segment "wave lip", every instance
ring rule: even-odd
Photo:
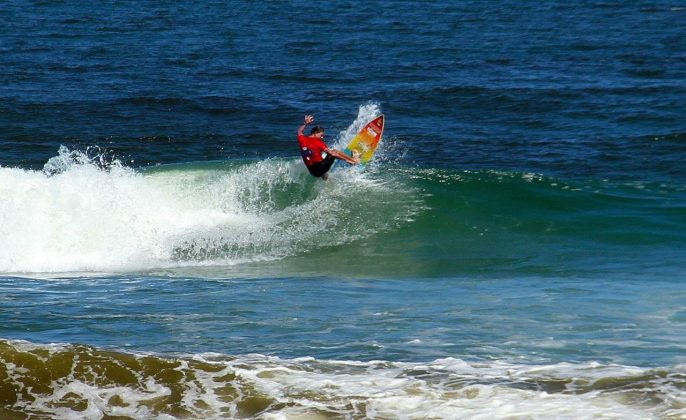
[[[686,371],[683,366],[649,368],[591,363],[583,364],[519,365],[496,361],[472,362],[449,358],[426,363],[331,361],[310,358],[286,359],[255,354],[235,357],[211,353],[175,357],[105,350],[81,345],[41,345],[25,342],[0,340],[0,356],[6,369],[0,372],[0,414],[7,416],[35,415],[62,418],[100,418],[104,416],[195,418],[242,417],[268,418],[305,416],[378,418],[399,417],[465,418],[523,416],[538,418],[563,417],[626,418],[677,417],[685,415]]]

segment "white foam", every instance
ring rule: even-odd
[[[327,246],[349,242],[393,227],[393,223],[409,219],[417,207],[409,189],[397,187],[355,171],[337,171],[334,181],[324,182],[312,179],[297,159],[287,160],[268,159],[264,161],[200,167],[190,165],[139,172],[115,162],[105,165],[97,158],[89,158],[86,154],[61,148],[58,156],[47,162],[45,171],[31,171],[14,168],[0,168],[0,273],[124,272],[191,265],[230,265],[251,261],[272,260]],[[392,205],[396,206],[388,221],[367,216],[382,210],[388,212]],[[360,193],[355,200],[350,200],[351,189]],[[363,225],[354,222],[358,219],[374,221]]]
[[[53,175],[40,172],[0,167],[0,193],[5,199],[0,202],[0,272],[116,271],[155,266],[170,259],[170,244],[177,235],[191,230],[246,223],[246,216],[227,209],[205,206],[185,200],[178,189],[168,188],[165,177],[147,176],[116,164],[105,170],[85,157],[69,166],[64,166],[65,156],[74,153],[62,148],[57,162],[50,161],[50,171],[59,166],[61,170]]]
[[[610,377],[623,378],[646,374],[646,370],[633,367],[565,364],[545,366],[513,365],[499,362],[474,364],[455,359],[445,359],[426,364],[375,362],[366,363],[301,361],[297,364],[275,358],[254,358],[230,363],[240,377],[256,385],[262,392],[275,398],[281,402],[295,407],[291,412],[288,408],[273,417],[296,415],[325,406],[328,411],[344,413],[348,416],[371,418],[552,418],[656,418],[663,407],[646,407],[640,397],[632,401],[630,393],[593,391],[583,392],[560,392],[552,394],[543,389],[538,389],[534,383],[551,379],[588,382]],[[531,383],[531,387],[512,386],[525,381]],[[679,396],[679,390],[675,389],[674,394]],[[311,395],[319,396],[311,400]]]
[[[32,398],[18,401],[12,408],[24,412],[46,413],[55,418],[100,418],[104,415],[114,416],[174,418],[166,412],[173,406],[154,408],[150,403],[180,392],[169,404],[179,404],[192,418],[239,417],[240,404],[256,396],[270,402],[259,418],[313,418],[334,413],[339,417],[376,418],[597,418],[603,419],[681,417],[685,414],[684,381],[684,366],[655,369],[598,363],[537,365],[514,364],[500,361],[470,362],[453,358],[440,359],[426,363],[375,361],[328,361],[305,357],[290,360],[256,354],[231,357],[215,353],[199,354],[168,360],[163,365],[175,365],[180,382],[167,382],[155,372],[147,375],[130,364],[126,367],[136,379],[131,385],[121,386],[108,377],[101,377],[78,357],[79,352],[93,350],[81,349],[73,360],[74,366],[66,376],[55,378],[51,384],[52,392],[42,394],[32,393]],[[10,363],[4,363],[9,381],[19,387],[33,373]],[[20,342],[11,342],[18,351],[32,351],[42,347]],[[72,399],[78,401],[82,411],[77,412],[61,403]],[[52,351],[70,351],[68,346],[47,346]],[[147,354],[133,356],[153,359],[160,356]],[[224,390],[228,385],[234,392],[228,396]],[[119,403],[111,404],[115,396]],[[109,358],[108,353],[97,356]]]

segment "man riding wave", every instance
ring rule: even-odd
[[[329,148],[323,140],[325,133],[324,128],[317,125],[312,128],[309,136],[304,136],[304,129],[315,120],[312,115],[305,115],[304,122],[298,129],[298,140],[303,160],[311,175],[327,180],[327,173],[331,168],[336,159],[343,160],[351,165],[355,165],[359,163],[359,159],[354,153],[352,157],[343,152],[333,148]]]

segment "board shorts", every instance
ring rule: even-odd
[[[307,167],[311,175],[317,177],[321,177],[329,171],[331,167],[335,162],[336,158],[332,156],[327,154],[327,156],[322,160],[311,165]]]

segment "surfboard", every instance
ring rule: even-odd
[[[384,115],[380,115],[365,125],[355,137],[351,141],[345,149],[345,153],[352,156],[354,151],[359,152],[360,164],[363,166],[369,163],[373,156],[377,148],[382,136],[384,127]]]

